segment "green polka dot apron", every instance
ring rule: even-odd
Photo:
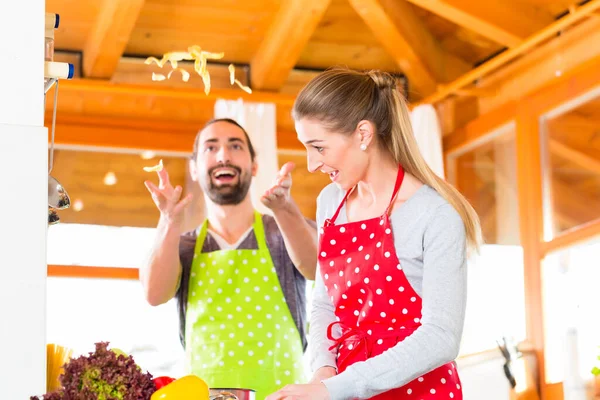
[[[302,358],[303,351],[300,335],[285,300],[267,245],[261,215],[255,211],[254,231],[258,245],[257,250],[220,250],[202,254],[203,244],[207,234],[208,221],[204,222],[197,238],[189,285],[186,319],[186,364],[190,372],[205,380],[211,388],[240,388],[256,390],[256,400],[261,400],[286,384],[303,383],[305,379]]]

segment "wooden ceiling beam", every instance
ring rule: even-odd
[[[550,152],[580,167],[581,168],[594,174],[600,176],[600,160],[564,144],[554,139],[550,139],[548,141]]]
[[[575,222],[577,226],[597,219],[600,215],[600,202],[597,198],[573,188],[573,186],[560,179],[556,178],[552,180],[552,202],[554,213],[566,216],[570,220]]]
[[[159,85],[152,85],[152,82],[146,85],[118,84],[103,80],[79,79],[68,80],[61,81],[59,89],[60,93],[68,92],[92,93],[113,94],[122,94],[167,98],[176,101],[180,100],[185,101],[226,99],[231,100],[243,99],[244,101],[261,102],[271,102],[280,106],[284,105],[289,106],[293,105],[295,99],[295,95],[256,91],[250,94],[238,89],[213,88],[207,96],[203,91],[194,88],[172,88]]]
[[[58,113],[56,122],[55,141],[56,145],[67,147],[102,148],[109,148],[130,151],[149,151],[171,153],[190,153],[198,130],[202,127],[204,123],[153,120],[149,119],[104,117],[72,114]],[[305,150],[293,132],[277,131],[277,144],[279,150],[288,150],[301,151]],[[50,142],[51,113],[47,113],[45,120]]]
[[[83,70],[85,77],[109,79],[115,70],[125,49],[144,3],[144,0],[104,0],[94,26],[83,50]]]
[[[600,132],[600,115],[588,115],[580,114],[577,109],[573,111],[548,120],[546,126],[550,136],[557,139],[560,138],[567,138],[572,135],[572,132],[578,132],[582,137],[595,135],[595,132]],[[600,100],[596,103],[600,106]],[[585,132],[585,136],[581,134]]]
[[[532,35],[517,46],[502,53],[446,85],[440,90],[417,103],[413,106],[421,104],[434,104],[453,94],[458,90],[468,87],[485,76],[485,82],[492,82],[496,76],[488,76],[501,69],[506,71],[511,69],[511,65],[506,65],[518,57],[523,56],[523,65],[518,61],[513,62],[522,67],[533,61],[526,53],[536,53],[535,47],[541,47],[544,53],[547,49],[551,54],[547,58],[555,60],[556,54],[554,49],[556,45],[554,41],[558,32],[564,32],[568,28],[586,18],[600,8],[600,0],[592,0],[576,8],[575,12],[556,21]],[[577,74],[578,81],[585,82],[579,75],[586,79],[588,75],[597,74],[597,69],[588,72],[588,63],[597,63],[587,58],[586,62],[578,67],[571,64],[571,69],[559,78],[553,77],[554,81],[564,81],[573,78]],[[525,96],[522,87],[531,90],[531,82],[519,82],[519,86],[510,91],[517,94],[512,98]],[[595,54],[596,43],[592,40],[586,49],[586,55]],[[594,39],[598,29],[592,29],[585,35],[589,38]],[[496,96],[491,99],[499,98],[497,105],[510,100],[504,96]],[[579,26],[573,27],[571,31],[576,31],[579,27],[588,28],[589,23],[583,22]],[[517,72],[512,72],[507,78],[509,82],[514,82]],[[532,76],[529,80],[539,80],[538,76]],[[582,43],[586,37],[576,40]],[[554,74],[557,66],[553,66],[552,73]],[[540,64],[538,59],[533,65]],[[592,26],[596,24],[595,20],[591,22]],[[537,72],[539,76],[547,76]],[[543,82],[548,83],[550,77]],[[550,96],[551,100],[558,96]],[[565,38],[569,32],[564,34]]]
[[[55,145],[66,147],[102,148],[131,151],[148,151],[172,153],[191,153],[195,136],[200,126],[193,124],[180,124],[162,123],[155,121],[100,117],[87,117],[83,116],[59,114],[56,122]],[[46,120],[50,140],[50,125],[51,117],[47,115]]]
[[[420,97],[433,93],[436,89],[439,82],[448,82],[471,69],[470,66],[463,61],[443,50],[436,38],[430,33],[408,3],[403,0],[348,0],[386,50],[394,59],[400,68],[407,76],[412,87],[410,91]]]
[[[475,32],[495,42],[508,47],[514,47],[534,33],[542,29],[553,21],[552,15],[524,2],[517,2],[513,0],[487,0],[483,1],[459,0],[407,0],[410,2],[458,25]]]
[[[150,86],[163,88],[182,88],[203,91],[205,86],[200,76],[195,72],[193,62],[185,61],[180,61],[177,66],[190,73],[190,78],[187,82],[183,81],[179,72],[173,74],[172,78],[161,81],[151,81],[152,73],[156,73],[166,75],[171,69],[169,63],[162,69],[154,63],[149,65],[145,64],[145,58],[128,56],[121,58],[110,80],[105,81],[106,83]],[[226,95],[237,93],[242,90],[230,83],[230,73],[227,64],[208,61],[207,68],[210,75],[211,90]],[[289,96],[294,96],[312,79],[318,75],[319,71],[310,71],[299,69],[292,69],[289,73],[284,84],[279,91],[287,103],[291,105]],[[74,79],[82,79],[81,62],[81,57],[79,53],[74,53],[57,50],[54,55],[54,60],[58,62],[66,62],[74,65]],[[244,86],[250,86],[250,67],[246,65],[235,65],[235,76]],[[219,92],[220,89],[230,89],[236,92]],[[254,88],[253,93],[261,96],[261,91]],[[268,91],[270,98],[274,94]],[[278,100],[274,101],[279,104]]]
[[[119,121],[117,128],[124,127],[123,121],[133,121],[133,128],[152,131],[156,124],[168,124],[162,131],[177,131],[176,126],[185,126],[187,130],[195,133],[205,122],[214,117],[214,107],[216,99],[241,100],[245,101],[275,103],[277,112],[277,131],[281,132],[277,139],[280,148],[299,150],[305,151],[297,140],[291,115],[291,109],[295,96],[291,94],[284,94],[257,92],[250,94],[238,89],[225,89],[214,88],[207,97],[203,91],[196,88],[171,88],[160,85],[144,85],[116,84],[105,81],[83,80],[60,80],[57,119],[59,124],[67,119],[73,120],[73,116],[79,116],[85,119],[82,123],[87,124],[88,119],[100,118],[96,125],[110,125],[113,120]],[[46,104],[46,111],[50,113],[53,109],[53,95],[50,95]],[[140,126],[140,121],[148,121],[148,126]],[[46,122],[50,123],[51,119],[47,113]],[[57,129],[57,138],[61,134]]]
[[[553,238],[550,242],[543,243],[542,249],[544,254],[548,254],[556,251],[574,246],[578,244],[587,242],[592,238],[600,234],[600,218],[583,224],[576,227],[560,233]]]
[[[443,147],[445,155],[465,151],[487,141],[487,136],[493,133],[512,121],[517,113],[519,103],[511,101],[506,103],[502,106],[494,110],[479,116],[443,138]]]
[[[192,75],[186,83],[181,79],[179,73],[175,73],[170,79],[159,81],[151,81],[152,72],[167,75],[168,68],[160,69],[156,64],[148,65],[144,64],[143,59],[127,57],[123,57],[112,78],[110,83],[145,85],[151,85],[163,88],[185,88],[203,91],[205,86],[201,78],[193,69],[193,63],[184,61],[179,63],[179,67],[188,71]],[[309,71],[298,69],[293,69],[289,71],[285,81],[277,92],[267,91],[262,91],[250,83],[250,67],[246,65],[235,65],[235,78],[243,85],[252,87],[253,93],[261,99],[253,101],[270,101],[282,105],[291,106],[295,97],[306,84],[320,73],[319,71]],[[223,96],[227,96],[237,100],[241,94],[237,85],[230,85],[230,73],[227,65],[208,62],[207,70],[210,74],[211,91]],[[252,96],[246,96],[244,91],[245,99],[251,100]],[[282,97],[277,97],[278,93]]]
[[[301,0],[285,0],[281,5],[275,17],[251,62],[251,82],[253,88],[264,90],[279,90],[283,86],[309,40],[317,27],[329,5],[332,0],[315,0],[308,2]]]

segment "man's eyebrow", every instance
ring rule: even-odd
[[[241,138],[237,138],[233,137],[228,139],[228,142],[239,142],[243,144],[245,144],[245,143]],[[217,143],[219,139],[215,138],[209,138],[204,141],[203,144],[208,143]]]

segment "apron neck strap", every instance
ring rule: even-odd
[[[388,215],[393,205],[395,199],[398,193],[404,178],[405,174],[404,168],[400,164],[398,167],[398,171],[392,196],[391,197],[389,205],[386,209],[385,214]],[[355,188],[355,186],[347,191],[343,199],[340,203],[337,209],[332,218],[328,219],[325,224],[329,225],[334,224],[342,208],[346,202],[350,194]]]
[[[268,250],[262,216],[259,212],[255,210],[254,212],[255,216],[255,221],[253,227],[254,232],[257,242],[259,250]]]
[[[197,245],[198,243],[200,249],[202,249],[202,247],[206,238],[208,229],[208,219],[205,219],[199,230],[197,238]]]
[[[342,208],[351,192],[353,191],[354,187],[347,191],[345,195],[334,214],[331,218],[326,220],[325,222],[327,226],[331,225],[335,223]]]
[[[385,213],[388,216],[392,208],[396,197],[402,184],[405,175],[405,171],[401,165],[399,165],[399,167],[395,184],[394,190],[388,206]]]

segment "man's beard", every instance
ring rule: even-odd
[[[219,165],[212,168],[207,172],[207,180],[204,189],[211,201],[219,205],[236,205],[240,203],[245,199],[250,188],[252,177],[250,174],[246,173],[236,166],[229,164],[224,165]],[[213,174],[215,170],[223,167],[234,169],[237,173],[237,183],[216,184],[213,180]]]

